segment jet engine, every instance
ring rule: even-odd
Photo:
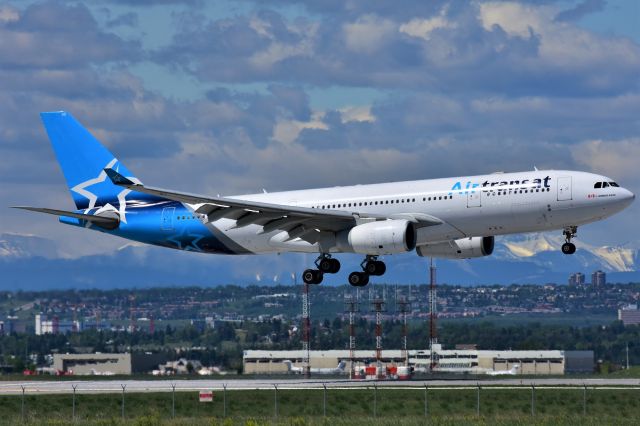
[[[416,246],[416,231],[414,225],[407,220],[385,220],[365,223],[354,227],[337,235],[336,243],[339,249],[344,252],[352,252],[361,254],[376,255],[391,254],[407,252],[413,250]]]
[[[455,259],[462,259],[487,256],[492,254],[494,249],[495,240],[492,235],[491,237],[473,237],[465,238],[432,244],[422,245],[416,249],[418,255],[424,257],[448,258]]]

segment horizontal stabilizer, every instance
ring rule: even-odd
[[[139,184],[132,181],[121,174],[117,171],[111,168],[105,168],[104,170],[108,177],[109,177],[113,184],[117,185],[132,186]]]
[[[116,229],[119,225],[119,219],[115,217],[100,216],[96,215],[85,214],[74,212],[54,209],[46,208],[41,208],[25,206],[15,206],[11,207],[14,208],[60,216],[70,217],[88,221],[94,223],[95,225],[108,230]]]

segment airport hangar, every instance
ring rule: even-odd
[[[475,369],[482,370],[507,371],[516,365],[521,365],[517,374],[528,375],[561,375],[567,373],[590,373],[594,371],[594,351],[527,350],[514,351],[510,350],[499,351],[493,350],[454,349],[437,351],[438,368],[451,372]],[[297,367],[302,367],[305,354],[303,350],[272,351],[268,350],[245,350],[243,356],[243,374],[275,374],[288,372],[287,365],[282,361],[289,360]],[[348,362],[345,371],[350,371],[350,350],[345,350],[309,351],[309,362],[311,368],[335,368],[341,360]],[[408,350],[408,364],[416,369],[428,369],[430,362],[430,350]],[[386,364],[404,365],[405,361],[401,350],[382,350],[381,363]],[[357,366],[364,366],[376,361],[376,350],[355,350],[354,359]]]
[[[57,371],[69,373],[76,375],[113,374],[124,375],[129,375],[137,373],[146,373],[158,368],[159,364],[166,362],[166,355],[162,354],[136,353],[96,353],[92,354],[53,354],[53,368]]]

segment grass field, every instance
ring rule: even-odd
[[[172,393],[125,393],[125,421],[122,420],[122,394],[76,394],[76,424],[229,424],[285,424],[289,425],[320,424],[352,425],[359,424],[425,424],[425,391],[421,389],[377,389],[327,390],[326,417],[324,417],[324,390],[277,390],[277,410],[274,391],[241,390],[227,391],[226,418],[222,392],[217,392],[212,403],[199,403],[197,392],[176,392],[175,397],[175,418],[172,418]],[[432,424],[627,424],[633,424],[640,415],[640,389],[588,389],[586,396],[586,416],[583,416],[583,389],[551,389],[537,388],[535,392],[535,413],[532,417],[532,393],[530,388],[514,389],[500,389],[482,388],[480,392],[480,416],[477,412],[477,389],[429,389],[427,397],[427,414]],[[27,395],[24,400],[24,420],[33,424],[63,424],[72,421],[72,395]],[[22,424],[22,396],[2,396],[0,400],[0,424]]]

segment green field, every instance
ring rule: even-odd
[[[323,390],[277,390],[277,408],[275,391],[239,390],[227,391],[226,418],[222,392],[216,392],[213,403],[199,403],[197,392],[176,392],[175,397],[175,419],[172,414],[172,393],[137,393],[125,394],[125,417],[122,421],[122,394],[76,394],[76,424],[255,424],[278,423],[290,425],[317,424],[423,424],[425,420],[425,389],[347,389],[331,389],[327,390],[326,419]],[[526,387],[517,389],[500,389],[484,388],[480,390],[480,416],[477,412],[477,389],[429,389],[427,397],[427,415],[431,423],[440,424],[515,424],[636,424],[631,420],[640,417],[640,389],[588,389],[586,395],[586,418],[583,414],[583,389],[552,389],[536,388],[534,412],[532,416],[532,390]],[[27,395],[24,400],[24,420],[32,424],[63,424],[72,421],[72,395]],[[0,424],[22,424],[22,396],[1,396],[0,401]]]

